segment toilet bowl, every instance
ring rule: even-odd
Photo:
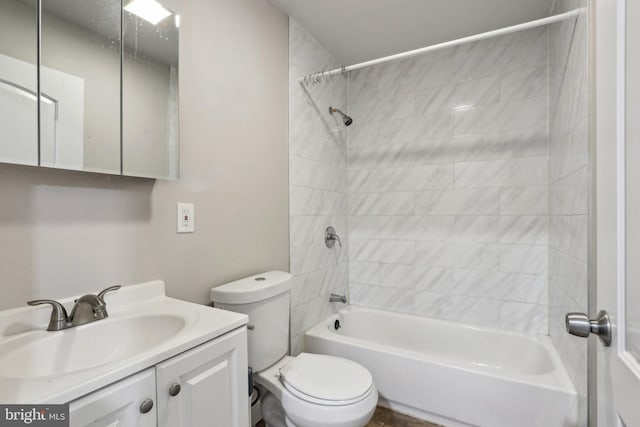
[[[261,400],[263,418],[269,427],[362,427],[372,418],[378,400],[378,394],[369,371],[357,363],[346,359],[333,356],[304,353],[294,356],[286,356],[289,343],[289,310],[290,274],[285,272],[272,271],[216,287],[211,289],[211,299],[216,307],[247,314],[249,318],[248,333],[249,365],[254,373],[254,380],[264,391]]]
[[[255,375],[255,381],[266,389],[279,402],[280,408],[276,406],[263,413],[268,426],[280,427],[277,422],[282,419],[277,411],[281,408],[285,416],[285,425],[289,427],[362,427],[371,419],[378,400],[378,395],[370,374],[364,367],[346,359],[331,356],[302,353],[296,357],[286,356],[271,367]],[[277,418],[271,418],[265,412],[274,413]]]

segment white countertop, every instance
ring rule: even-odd
[[[59,375],[29,377],[14,377],[9,374],[0,375],[0,404],[66,403],[111,383],[152,366],[171,357],[247,324],[248,319],[246,315],[166,297],[163,281],[153,281],[125,287],[105,296],[109,318],[66,330],[53,332],[46,331],[51,311],[51,306],[29,307],[0,311],[0,361],[21,342],[53,337],[49,334],[61,334],[79,328],[89,328],[102,322],[124,322],[131,317],[162,315],[180,316],[185,322],[179,332],[162,342],[133,356],[114,361],[107,360],[98,366]],[[68,355],[60,354],[65,349],[52,348],[50,357],[63,359]],[[74,298],[59,300],[70,311]]]

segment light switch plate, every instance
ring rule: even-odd
[[[195,228],[194,219],[194,205],[191,203],[177,203],[177,233],[193,233]]]

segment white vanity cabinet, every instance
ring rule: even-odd
[[[157,423],[157,416],[155,405],[149,409],[149,404],[156,401],[156,380],[154,367],[131,376],[81,398],[70,403],[69,407],[70,427],[155,427]]]
[[[248,396],[247,331],[242,327],[176,355],[149,368],[71,402],[70,407],[70,427],[203,427],[207,426],[246,427],[250,424]],[[148,398],[154,403],[150,409]]]
[[[247,349],[246,329],[242,328],[176,356],[156,366],[158,421],[158,427],[203,427],[207,426],[242,427],[249,426]]]

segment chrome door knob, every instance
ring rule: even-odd
[[[595,320],[590,320],[586,314],[582,313],[567,313],[565,319],[565,324],[567,332],[573,335],[581,337],[587,337],[592,333],[598,336],[601,342],[604,346],[608,346],[611,344],[612,336],[611,324],[607,311],[601,310]]]

